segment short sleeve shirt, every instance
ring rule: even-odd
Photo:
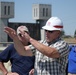
[[[49,44],[45,41],[40,42],[47,46],[51,47],[56,48],[56,51],[57,49],[60,54],[60,58],[50,58],[45,55],[44,55],[37,50],[31,45],[30,47],[35,55],[35,74],[33,75],[66,75],[66,68],[67,62],[67,58],[69,51],[69,47],[67,43],[59,38],[55,40],[48,45]]]
[[[29,71],[33,68],[34,68],[34,63],[35,57],[33,55],[32,57],[28,56],[22,56],[17,53],[15,49],[13,44],[12,44],[9,46],[4,50],[0,53],[0,61],[2,62],[6,62],[10,60],[11,64],[11,68],[12,72],[16,72],[20,75],[29,75]]]

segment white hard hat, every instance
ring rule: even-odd
[[[58,30],[62,31],[63,29],[63,24],[61,20],[57,17],[51,17],[46,23],[46,25],[42,27],[44,30],[50,30],[48,31]]]
[[[21,33],[20,30],[21,30],[25,31],[29,33],[29,31],[27,27],[22,25],[23,26],[19,26],[17,29],[17,34]]]

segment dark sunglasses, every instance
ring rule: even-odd
[[[45,32],[53,33],[54,31],[45,30]]]
[[[21,37],[23,36],[19,33],[18,35]]]

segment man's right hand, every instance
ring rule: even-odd
[[[16,31],[13,29],[9,27],[5,27],[4,30],[13,40],[18,38],[17,35]]]

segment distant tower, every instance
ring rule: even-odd
[[[14,18],[14,2],[0,2],[0,42],[7,42],[8,40],[8,35],[3,31],[5,26],[8,26],[8,19],[10,18]]]
[[[33,10],[32,8],[33,15],[32,13],[33,17],[33,19],[34,19],[37,21],[35,22],[40,24],[40,28],[42,28],[42,26],[44,26],[46,22],[51,16],[51,5],[47,4],[33,4],[33,8],[32,6]],[[44,39],[45,34],[44,36],[44,30],[41,29],[41,39]]]

